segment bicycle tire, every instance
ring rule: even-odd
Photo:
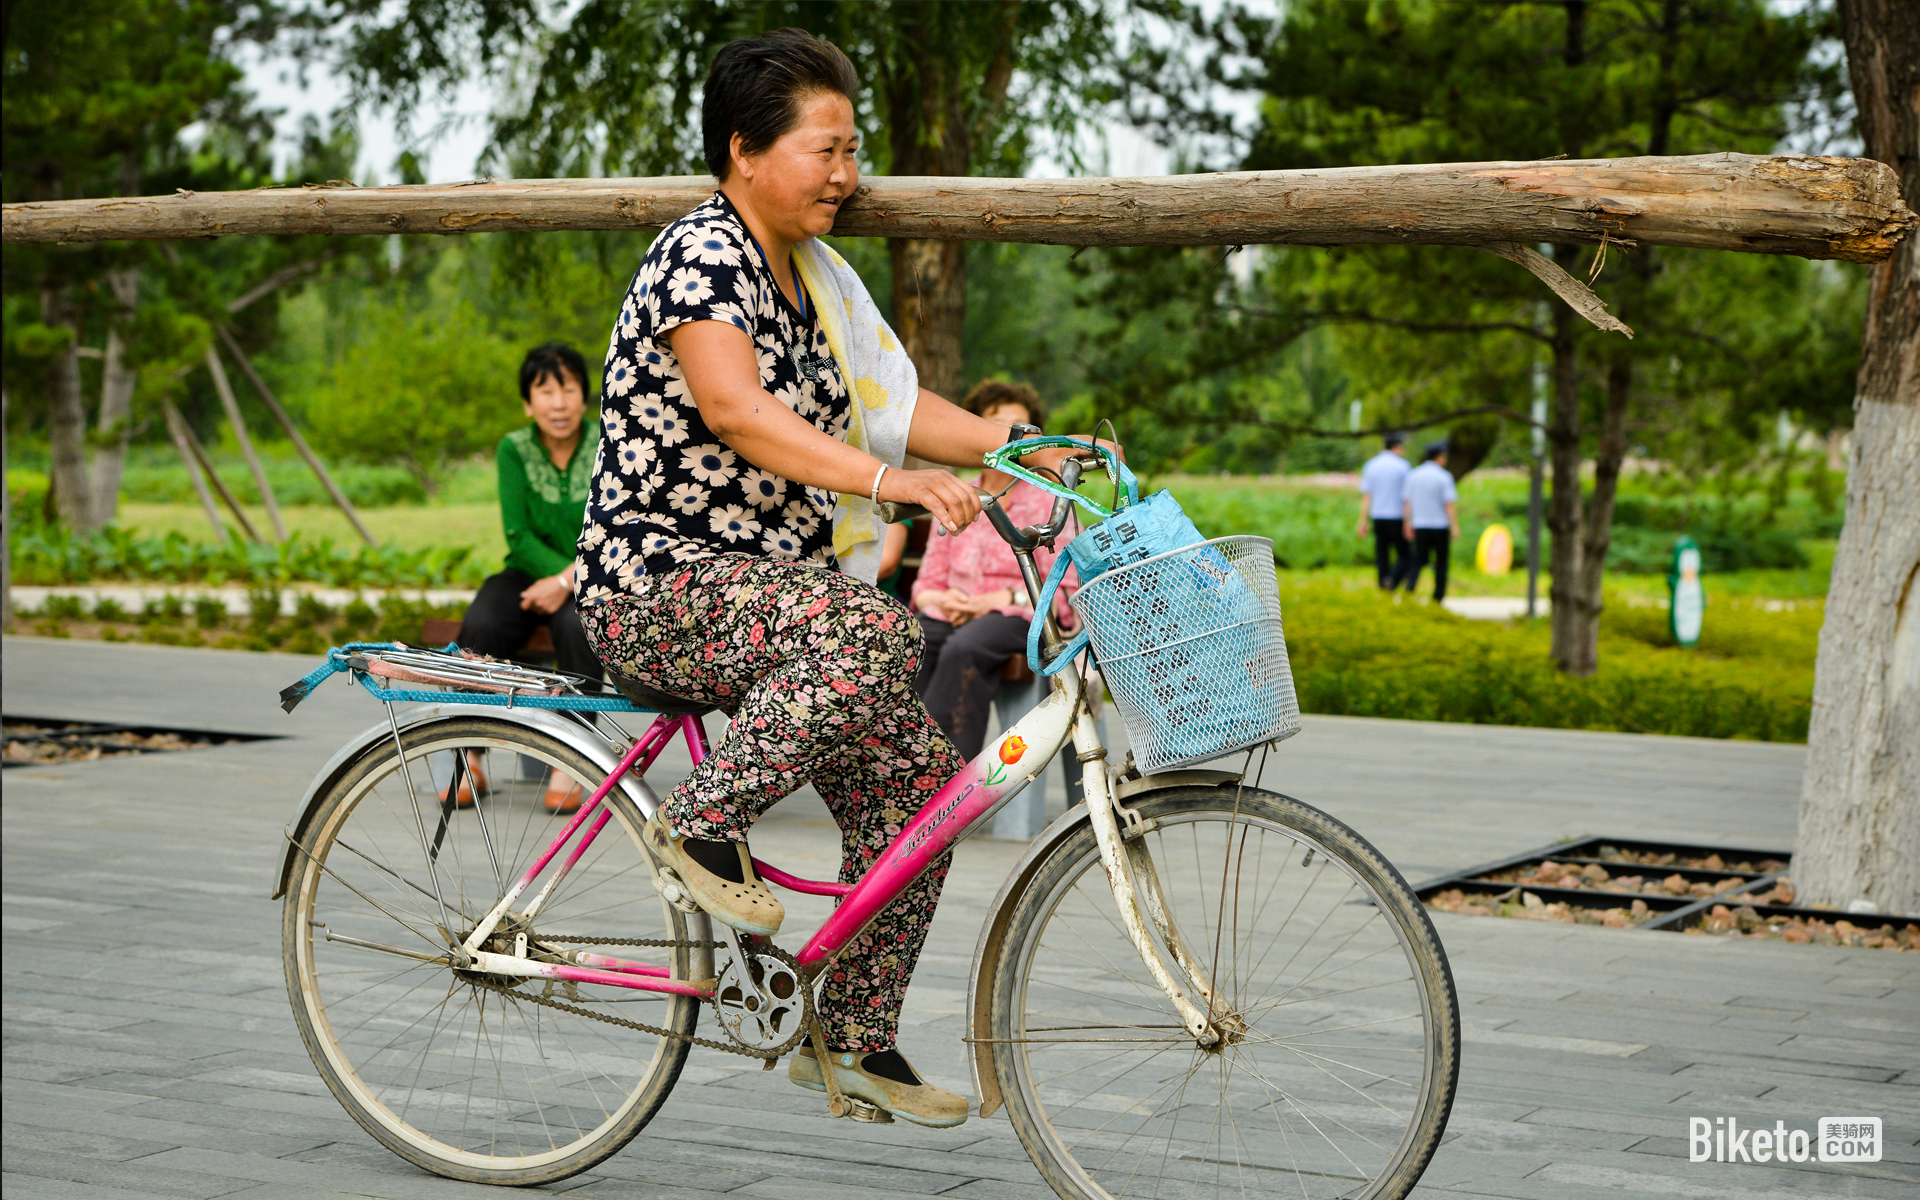
[[[1124,934],[1090,825],[1068,835],[1013,898],[1005,951],[992,979],[992,1060],[1009,1118],[1042,1177],[1066,1200],[1291,1196],[1400,1200],[1422,1175],[1445,1129],[1457,1080],[1460,1024],[1450,968],[1425,910],[1399,873],[1359,833],[1323,812],[1278,793],[1225,785],[1151,792],[1135,806],[1142,822],[1125,834],[1132,854],[1146,849],[1181,940],[1199,957],[1218,994],[1210,1013],[1235,1012],[1245,1026],[1230,1043],[1209,1051],[1187,1034]],[[1193,1100],[1188,1089],[1211,1065],[1208,1095]],[[1241,895],[1251,865],[1255,886]]]
[[[444,965],[400,959],[337,940],[337,934],[429,952],[422,939],[447,944],[421,836],[439,835],[435,870],[462,937],[564,825],[541,804],[550,770],[562,770],[591,793],[605,773],[558,739],[498,717],[463,717],[414,728],[400,736],[425,825],[414,816],[394,739],[384,739],[340,768],[321,794],[295,863],[283,912],[284,969],[297,1025],[320,1075],[348,1113],[388,1149],[425,1170],[462,1181],[509,1185],[546,1184],[584,1171],[622,1148],[652,1119],[678,1079],[690,1047],[683,1039],[649,1035],[542,1006],[513,993],[542,994],[547,981],[519,981],[507,994],[481,986]],[[617,787],[606,798],[608,823],[542,909],[532,934],[687,939],[683,915],[658,898],[638,835],[644,817]],[[581,984],[552,998],[690,1035],[698,1022],[698,1003],[692,998]],[[480,755],[490,786],[471,809],[445,809],[432,775],[449,775],[456,754]],[[685,949],[610,950],[668,965],[674,978],[687,979],[691,956]],[[521,760],[538,764],[529,783]]]

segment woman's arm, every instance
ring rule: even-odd
[[[917,457],[958,467],[980,468],[984,454],[1005,445],[1009,428],[974,415],[925,388],[920,387],[908,437],[908,451]]]
[[[710,320],[680,324],[666,334],[704,423],[726,444],[756,466],[802,485],[853,495],[870,495],[881,463],[876,458],[827,435],[789,409],[761,386],[757,359],[749,335],[730,323]],[[887,469],[880,483],[881,500],[920,505],[930,510],[950,530],[961,530],[979,515],[979,504],[971,486],[943,471]],[[1000,428],[961,412],[966,419],[991,429]],[[917,414],[912,432],[918,433],[920,422]]]

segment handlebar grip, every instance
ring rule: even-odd
[[[883,502],[877,507],[882,522],[889,524],[907,522],[932,514],[923,506],[895,502]]]

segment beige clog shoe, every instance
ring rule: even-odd
[[[969,1103],[966,1097],[934,1086],[923,1081],[912,1085],[863,1070],[868,1054],[855,1051],[837,1051],[830,1053],[836,1082],[842,1093],[871,1103],[895,1115],[924,1126],[942,1128],[960,1125],[967,1119]],[[823,1092],[827,1089],[812,1045],[804,1045],[791,1056],[789,1079],[804,1088]]]
[[[777,933],[784,919],[784,908],[754,871],[746,843],[736,843],[743,882],[736,883],[718,876],[693,859],[682,847],[686,839],[669,831],[660,812],[643,826],[643,839],[655,858],[657,865],[674,873],[695,903],[716,919],[741,932],[767,936]]]

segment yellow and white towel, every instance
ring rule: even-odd
[[[846,443],[897,469],[903,465],[918,392],[917,370],[855,271],[834,251],[814,238],[795,247],[794,260],[801,280],[816,307],[830,350],[851,393]],[[868,494],[842,494],[833,514],[833,550],[843,571],[872,584],[877,578],[885,527]]]

